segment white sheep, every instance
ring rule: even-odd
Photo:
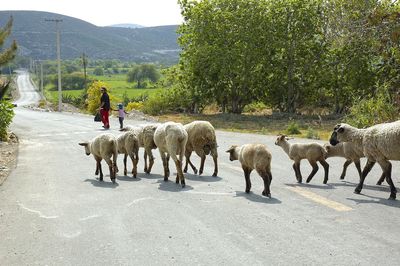
[[[130,130],[136,132],[139,143],[139,147],[143,147],[144,149],[144,172],[148,174],[150,174],[152,167],[154,163],[154,157],[152,153],[152,149],[156,149],[158,147],[155,145],[154,138],[154,133],[158,125],[154,124],[151,124],[147,125],[132,126],[128,125],[119,131],[126,131]],[[147,157],[149,157],[149,166],[147,163]]]
[[[331,145],[336,145],[340,142],[351,142],[363,148],[363,153],[368,160],[362,172],[362,175],[359,183],[355,190],[357,194],[361,193],[364,181],[366,176],[376,162],[381,166],[384,175],[391,191],[389,199],[396,199],[397,190],[393,183],[391,176],[392,165],[389,160],[400,160],[400,121],[380,124],[364,129],[359,129],[344,123],[336,125],[330,139]]]
[[[183,171],[186,173],[188,168],[189,163],[195,174],[197,174],[197,170],[190,160],[190,156],[194,150],[201,159],[201,162],[199,172],[200,176],[203,172],[205,160],[207,155],[211,154],[213,158],[214,164],[214,171],[212,176],[217,176],[218,172],[217,158],[218,156],[217,149],[217,145],[215,131],[214,127],[209,122],[205,121],[194,121],[190,123],[183,126],[188,134],[188,139],[185,151],[186,163]]]
[[[328,143],[324,144],[324,148],[326,149],[327,153],[327,158],[334,157],[342,157],[346,159],[345,164],[344,162],[343,168],[340,179],[344,179],[348,165],[349,166],[353,161],[361,178],[362,174],[360,162],[360,158],[365,157],[362,150],[362,146],[358,146],[351,142],[344,142],[338,144],[334,146]],[[377,185],[381,185],[385,177],[383,173],[377,183]]]
[[[118,136],[117,140],[118,146],[118,153],[120,154],[124,154],[124,160],[123,158],[124,166],[124,175],[127,175],[127,158],[129,154],[130,159],[131,157],[133,167],[132,170],[132,174],[135,179],[137,176],[138,151],[139,149],[138,139],[136,133],[133,131],[128,131],[123,134],[119,136]]]
[[[230,161],[239,160],[243,169],[246,183],[246,187],[245,192],[249,194],[251,187],[250,174],[252,170],[256,169],[257,173],[261,176],[264,182],[264,189],[261,194],[270,198],[271,198],[270,185],[272,180],[271,167],[271,161],[272,157],[266,146],[262,144],[246,144],[239,147],[235,145],[231,146],[226,152],[230,153]]]
[[[110,178],[114,184],[115,183],[116,173],[118,170],[117,165],[118,147],[117,140],[114,135],[107,133],[96,136],[91,141],[79,143],[79,145],[84,146],[86,155],[94,154],[93,155],[96,161],[96,168],[95,175],[101,174],[99,180],[103,182],[103,174],[101,164],[102,158],[106,161],[109,167],[110,174]]]
[[[329,164],[325,161],[327,153],[323,146],[317,143],[290,143],[286,140],[290,140],[284,135],[278,135],[275,144],[281,147],[289,157],[290,159],[294,161],[293,167],[298,183],[302,183],[302,177],[300,169],[300,161],[303,159],[307,159],[312,167],[312,171],[305,182],[309,183],[317,172],[319,168],[317,162],[319,161],[324,168],[325,174],[323,183],[326,184],[328,180]]]
[[[159,125],[155,131],[154,136],[154,141],[159,150],[163,162],[164,172],[164,181],[168,181],[168,178],[170,173],[169,168],[169,157],[172,157],[175,163],[177,172],[176,183],[179,183],[179,179],[183,188],[185,185],[185,178],[183,174],[182,167],[182,161],[185,151],[185,147],[188,139],[188,135],[182,124],[173,122],[166,122],[165,124]]]

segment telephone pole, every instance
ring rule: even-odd
[[[60,39],[59,22],[61,22],[64,20],[60,19],[45,19],[45,21],[50,22],[55,22],[56,24],[57,45],[57,56],[58,76],[58,109],[60,113],[62,110],[62,98],[61,79],[61,68],[60,49]]]

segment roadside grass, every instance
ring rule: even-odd
[[[284,134],[296,137],[313,139],[328,140],[334,127],[339,121],[338,119],[328,118],[323,118],[321,122],[313,117],[309,116],[299,116],[294,119],[293,118],[285,117],[264,116],[244,114],[241,115],[231,114],[164,114],[156,117],[162,122],[171,121],[179,122],[185,124],[197,120],[204,120],[208,121],[217,129],[227,131],[246,133],[252,133],[268,135],[273,135]],[[294,121],[299,125],[300,134],[292,135],[288,134],[287,131],[288,125]]]

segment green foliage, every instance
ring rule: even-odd
[[[348,123],[359,128],[372,126],[372,125],[380,123],[392,121],[398,119],[398,110],[395,106],[391,101],[388,94],[387,90],[387,86],[382,86],[375,97],[360,100],[355,102],[351,108],[349,114],[346,119]]]
[[[286,129],[286,133],[292,135],[301,134],[301,131],[300,131],[298,123],[294,121],[290,121]]]
[[[145,113],[152,115],[157,115],[162,114],[168,112],[175,112],[184,111],[189,104],[186,98],[181,95],[179,90],[172,88],[170,89],[164,89],[159,93],[151,95],[144,103],[142,110]]]
[[[10,102],[3,100],[1,100],[0,103],[0,140],[4,140],[3,141],[7,139],[7,129],[8,127],[11,123],[14,115],[13,106]]]
[[[132,69],[132,70],[128,72],[127,77],[127,81],[130,82],[137,82],[137,88],[144,88],[147,86],[146,85],[145,81],[148,80],[154,83],[158,81],[160,77],[160,75],[155,65],[149,64],[144,64],[136,66]]]
[[[15,40],[14,40],[8,48],[4,49],[0,49],[0,66],[6,64],[10,61],[16,56],[17,48],[17,44]],[[11,16],[10,18],[6,25],[2,28],[0,26],[0,48],[1,48],[5,41],[7,37],[11,34],[11,30],[13,22],[13,18]]]
[[[129,102],[126,107],[126,111],[128,111],[128,112],[132,110],[142,110],[144,105],[143,106],[143,102]]]
[[[314,139],[319,140],[320,138],[320,137],[317,131],[315,131],[312,127],[308,127],[306,134],[306,138],[310,139]]]
[[[243,112],[247,113],[251,113],[260,112],[268,107],[263,103],[261,102],[254,102],[249,104],[244,107]]]
[[[93,75],[100,76],[104,75],[104,71],[102,67],[98,67],[94,69],[93,74]]]
[[[70,74],[66,74],[62,76],[62,89],[65,90],[80,90],[85,88],[85,79],[84,75],[80,73],[74,73]],[[52,87],[51,90],[57,90],[58,88],[58,76],[56,75],[52,75],[51,78]],[[89,83],[92,81],[88,80],[86,82]]]

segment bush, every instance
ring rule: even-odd
[[[350,109],[350,113],[346,118],[346,122],[354,126],[361,128],[366,127],[385,122],[396,120],[398,113],[396,107],[392,104],[389,96],[387,92],[386,86],[381,86],[378,90],[376,97],[356,101]]]
[[[314,139],[319,140],[320,138],[320,137],[317,131],[316,131],[312,128],[310,127],[307,129],[306,138],[310,139]]]
[[[267,107],[264,103],[260,102],[254,102],[249,104],[248,104],[243,108],[243,112],[245,113],[249,113],[260,112],[267,108]]]
[[[1,101],[0,102],[0,140],[4,141],[7,140],[7,130],[12,121],[12,120],[14,116],[13,106],[10,102],[3,100]]]
[[[299,129],[299,125],[294,121],[290,121],[288,125],[286,131],[287,134],[295,135],[297,134],[301,134],[300,130]]]
[[[128,112],[132,110],[142,110],[143,107],[143,105],[144,107],[143,102],[129,102],[126,108],[126,112],[127,110]]]
[[[181,112],[185,110],[189,105],[188,98],[181,94],[181,92],[177,89],[172,88],[170,89],[165,89],[159,93],[151,95],[144,103],[142,110],[145,113],[152,115],[157,115],[168,112]]]
[[[100,106],[101,93],[100,89],[101,87],[105,87],[107,88],[107,92],[110,98],[110,105],[114,107],[114,102],[116,102],[116,98],[110,93],[112,92],[109,88],[106,83],[99,81],[94,81],[89,87],[87,91],[87,97],[86,101],[87,109],[90,113],[94,115],[96,113]]]

